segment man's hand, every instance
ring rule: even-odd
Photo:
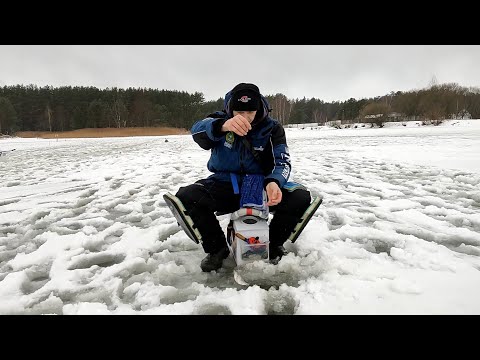
[[[267,205],[269,206],[273,206],[277,205],[281,202],[282,198],[282,192],[276,182],[272,181],[267,184],[266,189],[268,200]]]
[[[250,122],[244,117],[243,116],[238,114],[225,122],[222,127],[220,131],[226,132],[231,131],[235,133],[240,136],[245,136],[250,129],[252,128]]]

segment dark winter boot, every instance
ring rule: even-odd
[[[229,253],[229,249],[226,247],[218,251],[213,253],[209,253],[202,261],[200,266],[203,272],[210,272],[214,270],[217,270],[222,267],[223,261],[224,259],[228,257]]]
[[[276,264],[280,261],[283,256],[287,254],[287,252],[283,245],[275,245],[270,247],[269,252],[270,263]]]

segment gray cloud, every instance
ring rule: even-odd
[[[346,100],[351,97],[358,99],[383,95],[392,91],[404,91],[426,87],[434,75],[439,83],[455,82],[462,86],[480,86],[480,68],[476,63],[480,57],[480,45],[249,45],[148,45],[0,45],[0,85],[28,84],[61,86],[68,85],[105,87],[142,87],[195,92],[202,92],[207,100],[214,100],[224,96],[226,92],[239,82],[252,82],[258,85],[264,95],[282,93],[291,98],[315,97],[325,101]]]

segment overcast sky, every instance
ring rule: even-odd
[[[405,91],[427,87],[434,76],[438,83],[455,82],[462,86],[480,86],[480,45],[475,45],[0,45],[0,85],[30,84],[59,86],[68,85],[105,87],[141,87],[204,93],[206,100],[217,100],[239,82],[254,82],[265,96],[283,92],[289,98],[317,98],[326,101],[343,101],[352,97],[358,99],[384,95],[392,91]]]

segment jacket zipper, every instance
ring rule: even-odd
[[[244,161],[244,155],[245,147],[242,142],[240,145],[240,174],[243,175],[244,173],[244,164],[243,159]]]

